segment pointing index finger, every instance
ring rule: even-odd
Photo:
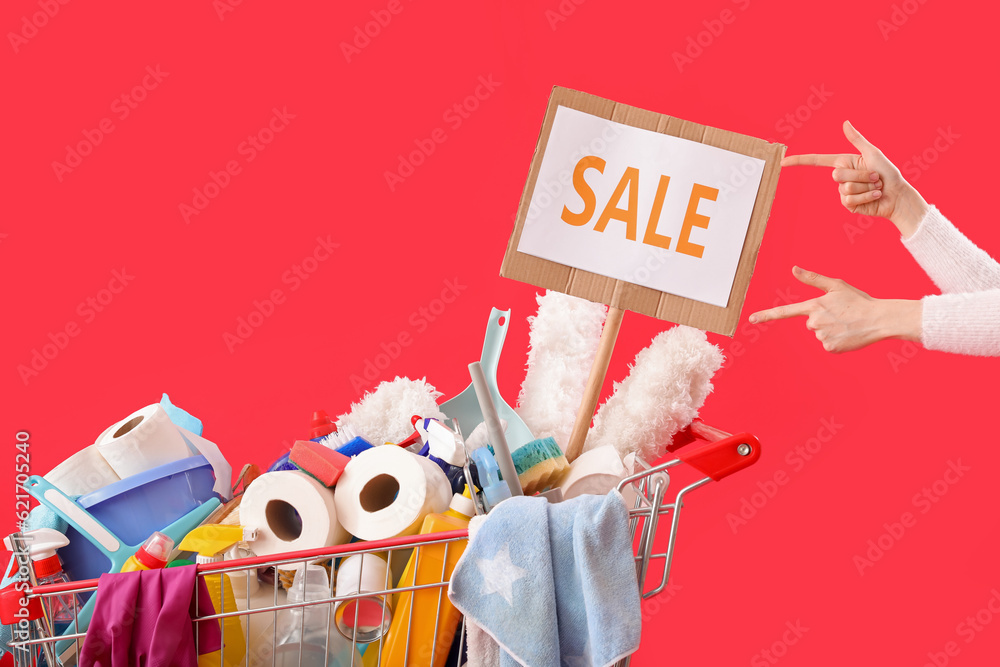
[[[812,299],[808,301],[781,306],[762,311],[757,312],[751,315],[749,319],[750,323],[758,323],[807,315],[811,314],[812,308]]]
[[[844,158],[850,159],[850,156],[842,154],[799,154],[784,157],[781,162],[781,167],[796,166],[814,166],[829,167],[846,166],[842,164]]]

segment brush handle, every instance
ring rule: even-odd
[[[611,357],[623,317],[624,311],[616,307],[610,307],[584,394],[574,425],[565,454],[569,462],[574,461],[582,452],[604,382]]]
[[[523,492],[508,445],[482,366],[480,362],[474,362],[468,365],[472,382],[484,418],[490,443],[493,447],[497,463],[512,496],[522,496]]]

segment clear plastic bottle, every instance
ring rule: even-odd
[[[362,655],[352,648],[351,643],[342,637],[333,624],[331,603],[290,609],[279,612],[277,622],[277,643],[275,647],[274,664],[278,667],[350,667],[352,663],[358,666],[362,665]],[[332,598],[330,584],[325,568],[314,565],[310,565],[296,573],[294,581],[287,594],[287,605],[313,600]]]
[[[37,581],[39,585],[62,583],[68,583],[70,579],[63,569],[55,549],[68,545],[69,541],[62,533],[53,529],[44,528],[24,533],[29,545],[29,551]],[[75,593],[67,593],[47,598],[50,617],[55,624],[69,624],[75,620],[75,615],[81,607],[78,597]]]

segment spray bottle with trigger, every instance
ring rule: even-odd
[[[198,565],[218,562],[223,559],[223,553],[240,542],[254,540],[257,534],[239,525],[206,524],[194,529],[184,537],[179,546],[180,551],[192,551],[197,553],[197,561]],[[220,619],[223,635],[223,650],[201,655],[198,660],[199,667],[217,667],[223,664],[230,667],[242,664],[246,653],[245,638],[245,616],[230,616]],[[216,613],[226,613],[238,611],[231,581],[226,573],[221,574],[205,575],[205,580]]]
[[[24,533],[29,549],[29,554],[39,585],[59,583],[66,583],[70,581],[62,566],[56,550],[69,544],[69,539],[62,533],[52,528],[41,528]],[[51,620],[57,624],[67,624],[74,621],[76,611],[82,607],[75,593],[68,593],[49,598],[49,604]]]

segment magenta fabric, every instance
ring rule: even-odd
[[[221,646],[221,631],[217,620],[193,623],[194,617],[214,614],[214,609],[204,579],[197,577],[195,564],[191,566],[101,575],[94,610],[80,656],[80,667],[196,667],[198,655],[218,650]],[[194,625],[198,627],[198,642],[196,650]],[[194,593],[196,585],[198,589],[196,606]]]

